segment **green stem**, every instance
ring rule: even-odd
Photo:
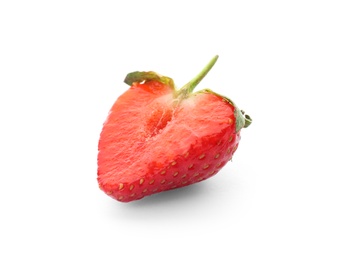
[[[194,89],[200,82],[208,73],[214,65],[216,62],[218,58],[218,54],[211,59],[207,65],[203,68],[201,72],[190,81],[186,84],[180,89],[178,91],[177,96],[179,96],[183,99],[187,97]]]

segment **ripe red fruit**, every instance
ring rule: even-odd
[[[101,133],[98,148],[98,182],[101,189],[110,196],[122,202],[137,200],[152,194],[189,185],[206,179],[216,174],[232,157],[238,146],[241,128],[246,127],[251,123],[251,119],[236,107],[234,103],[229,99],[206,89],[196,92],[192,92],[195,87],[209,71],[215,63],[219,56],[215,56],[203,70],[194,79],[178,90],[174,87],[173,79],[151,72],[134,72],[127,75],[125,82],[132,87],[119,97],[111,109]]]

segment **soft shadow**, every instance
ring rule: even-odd
[[[211,181],[205,181],[196,184],[152,195],[139,200],[127,203],[118,203],[114,201],[114,205],[111,209],[111,216],[118,221],[137,222],[145,222],[163,220],[171,221],[173,219],[181,218],[186,219],[200,217],[207,214],[216,214],[230,202],[232,195],[231,183],[220,186]]]
[[[143,207],[141,208],[148,207],[153,207],[159,206],[165,204],[169,205],[173,203],[183,203],[190,202],[198,200],[204,196],[205,196],[207,191],[209,187],[208,183],[198,183],[196,184],[180,188],[159,193],[149,196],[143,198],[143,199],[127,203],[127,207],[134,208]]]

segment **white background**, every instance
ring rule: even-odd
[[[338,194],[337,139],[338,35],[338,15],[337,1],[303,1],[299,0],[269,1],[71,1],[4,1],[0,3],[0,207],[0,259],[278,259],[338,259]],[[233,160],[216,176],[204,182],[182,189],[155,195],[133,203],[120,203],[106,196],[98,187],[96,180],[97,144],[102,125],[112,104],[129,87],[122,82],[126,74],[136,70],[153,70],[173,78],[178,86],[184,85],[217,53],[220,57],[214,68],[197,88],[210,88],[232,99],[253,118],[253,124],[242,132],[242,140]]]

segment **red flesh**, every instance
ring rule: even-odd
[[[125,202],[136,200],[155,193],[185,186],[204,180],[214,175],[230,160],[238,145],[240,135],[235,130],[234,106],[221,96],[208,92],[197,92],[185,99],[181,100],[178,105],[174,100],[175,90],[169,86],[157,81],[150,81],[145,83],[134,83],[131,88],[118,98],[111,110],[102,130],[99,143],[98,166],[98,181],[101,189],[110,196],[120,201]]]

